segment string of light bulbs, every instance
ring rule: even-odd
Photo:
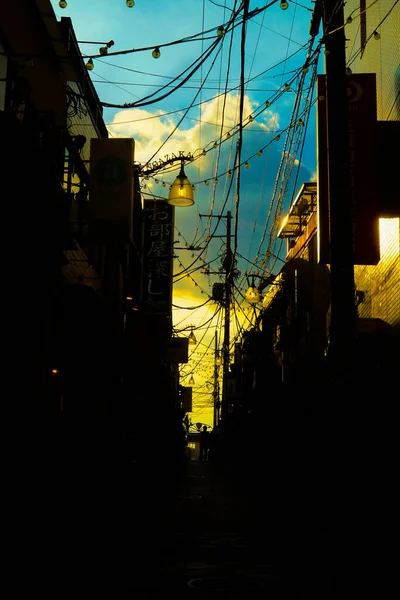
[[[381,20],[375,28],[373,32],[367,37],[363,46],[363,47],[358,49],[353,55],[348,58],[347,63],[347,68],[350,68],[351,64],[365,51],[365,48],[371,39],[380,40],[381,36],[379,30],[399,2],[400,0],[395,0],[393,5]],[[371,8],[372,4],[366,8],[364,12],[370,8]],[[378,0],[375,0],[374,4]]]
[[[68,5],[68,2],[65,0],[60,0],[58,4],[59,8],[64,9],[66,9]],[[128,8],[133,8],[135,4],[135,0],[126,0],[125,3]]]
[[[274,102],[280,98],[282,94],[291,90],[291,86],[300,73],[304,72],[309,69],[303,65],[300,70],[299,68],[290,80],[270,98],[266,101],[264,106],[260,107],[255,113],[255,118],[252,114],[247,117],[243,127],[247,126],[251,123],[261,114],[273,105]],[[225,133],[223,139],[216,140],[213,142],[209,142],[198,155],[193,157],[194,160],[206,155],[207,152],[218,147],[221,144],[229,140],[232,136],[237,135],[240,129],[239,124],[237,124]],[[236,168],[225,171],[216,176],[201,181],[203,181],[207,186],[214,178],[214,185],[218,184],[219,180],[217,177],[227,175],[227,177],[231,177]],[[250,169],[249,160],[257,155],[260,156],[265,149],[270,145],[271,141],[263,146],[255,153],[242,162],[240,166],[243,166]],[[280,138],[280,134],[285,132],[289,129],[287,128],[280,131],[272,141],[279,141]],[[301,115],[296,125],[300,126],[304,124]],[[193,183],[194,186],[202,182],[198,181]],[[207,147],[211,144],[210,148]]]

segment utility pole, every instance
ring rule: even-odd
[[[323,25],[323,38],[325,45],[326,100],[327,124],[328,189],[330,222],[330,270],[331,292],[331,313],[329,363],[334,382],[340,386],[350,382],[352,371],[352,362],[356,332],[356,308],[355,301],[353,235],[353,211],[351,189],[346,62],[346,45],[343,3],[332,0],[316,0],[310,28],[311,35],[318,33],[321,18]]]
[[[226,246],[226,255],[223,262],[225,277],[225,302],[223,355],[223,385],[222,392],[221,415],[221,420],[224,425],[227,415],[227,390],[230,359],[230,355],[229,351],[230,347],[230,318],[231,294],[233,279],[233,256],[230,243],[231,233],[231,220],[232,216],[229,210],[226,217],[227,219]]]
[[[355,505],[350,483],[354,476],[352,469],[355,462],[354,448],[360,447],[354,430],[348,436],[348,423],[356,422],[354,407],[351,396],[342,392],[352,392],[353,374],[356,334],[356,312],[354,279],[353,214],[351,183],[346,61],[346,45],[343,3],[336,0],[316,0],[310,30],[311,35],[317,35],[321,19],[323,24],[323,40],[325,44],[325,61],[328,181],[330,254],[331,312],[330,341],[328,355],[328,368],[331,382],[335,384],[326,386],[322,408],[322,423],[327,423],[320,447],[320,454],[325,468],[321,470],[320,483],[325,499],[321,514],[332,551],[332,557],[340,556],[340,565],[336,565],[333,557],[330,573],[340,572],[343,564],[350,564],[352,558],[346,552],[346,536],[354,525],[351,512],[342,501],[344,493],[351,507]],[[347,571],[346,584],[349,579]]]
[[[225,275],[224,288],[224,299],[223,303],[225,312],[224,317],[224,333],[222,359],[223,374],[222,381],[222,395],[220,417],[222,424],[226,421],[227,411],[227,389],[230,358],[230,316],[231,298],[234,275],[234,268],[233,253],[231,247],[231,225],[232,215],[229,210],[225,216],[217,215],[211,215],[212,216],[219,219],[225,218],[227,220],[226,235],[226,253],[223,262],[223,271]],[[200,214],[199,217],[209,217],[210,215],[205,215]],[[213,236],[216,237],[225,237],[223,236]]]
[[[214,430],[219,423],[219,365],[217,364],[218,350],[218,334],[216,330],[215,335],[215,343],[214,366],[214,377],[213,400],[213,426]]]

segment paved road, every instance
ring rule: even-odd
[[[99,485],[88,485],[87,481],[55,488],[50,480],[44,493],[38,495],[39,486],[32,485],[9,513],[6,526],[10,535],[6,543],[3,581],[8,591],[7,598],[19,598],[26,594],[38,593],[45,598],[71,598],[76,596],[118,598],[217,598],[231,597],[252,598],[317,600],[330,597],[328,586],[321,576],[321,564],[327,556],[316,510],[307,509],[256,472],[250,473],[230,467],[190,462],[183,477],[176,481],[170,476],[168,463],[160,461],[148,473],[147,481],[134,477],[131,486],[124,479],[124,472],[112,473]]]
[[[198,462],[190,462],[184,480],[175,488],[163,489],[157,486],[157,476],[165,473],[169,465],[160,463],[153,473],[153,485],[142,498],[135,515],[129,548],[129,591],[137,593],[137,597],[167,598],[175,596],[182,598],[198,598],[230,597],[236,593],[245,598],[305,598],[309,600],[329,597],[328,583],[322,579],[321,568],[326,552],[320,530],[318,514],[285,497],[256,474],[239,473],[232,467],[224,468]]]

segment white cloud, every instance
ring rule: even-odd
[[[108,128],[112,137],[132,137],[135,141],[135,161],[145,163],[150,159],[159,160],[178,151],[197,153],[205,147],[210,147],[212,142],[224,137],[229,130],[235,129],[239,122],[239,105],[240,99],[238,94],[230,93],[224,97],[216,98],[200,106],[198,117],[194,116],[194,111],[189,112],[190,117],[184,120],[185,127],[181,126],[174,130],[181,117],[177,114],[163,116],[163,112],[158,110],[153,112],[140,108],[127,109],[116,113]],[[268,131],[279,128],[279,121],[277,113],[267,109],[254,123],[247,126],[246,131],[254,127]],[[243,112],[244,124],[258,107],[250,101],[249,97],[245,95]]]

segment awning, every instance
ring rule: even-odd
[[[302,233],[310,217],[317,209],[317,182],[308,182],[303,184],[297,196],[288,213],[285,217],[283,223],[280,228],[277,235],[280,238],[292,238],[299,237]]]

